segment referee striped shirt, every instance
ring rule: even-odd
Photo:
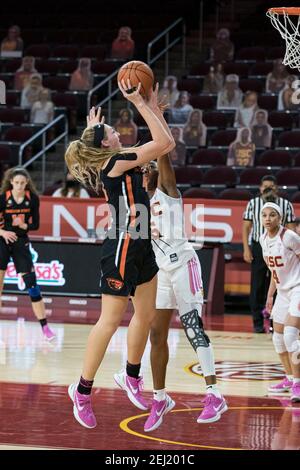
[[[250,200],[247,205],[244,215],[243,219],[252,222],[252,240],[259,242],[260,237],[264,232],[264,228],[261,221],[260,212],[264,204],[264,200],[260,197],[257,197]],[[287,199],[281,198],[277,198],[276,203],[280,206],[283,215],[282,220],[282,225],[295,222],[295,216],[293,207],[291,203]]]

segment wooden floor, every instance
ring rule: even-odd
[[[267,386],[284,377],[269,334],[254,334],[249,331],[249,317],[235,315],[207,321],[212,330],[208,332],[214,348],[219,386],[228,400],[229,409],[219,422],[209,425],[199,425],[196,421],[202,406],[201,402],[205,388],[195,355],[181,329],[172,327],[169,338],[170,356],[166,386],[176,402],[176,407],[165,419],[161,427],[152,433],[143,433],[143,424],[148,414],[141,412],[128,402],[127,397],[114,383],[113,374],[122,368],[126,360],[126,327],[121,327],[113,338],[104,361],[96,377],[93,395],[94,410],[99,424],[94,430],[83,429],[72,417],[72,405],[67,395],[67,385],[79,379],[86,340],[92,325],[52,323],[58,338],[52,343],[46,343],[42,337],[39,324],[22,319],[14,320],[0,320],[0,449],[63,448],[111,449],[150,449],[273,449],[300,449],[300,406],[291,406],[287,395],[267,397]],[[151,380],[148,345],[144,356],[142,369],[145,385],[145,396],[151,398]],[[214,329],[222,326],[222,331]]]

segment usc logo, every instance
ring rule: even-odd
[[[284,264],[281,256],[267,256],[267,263],[269,267],[280,267],[284,266]]]

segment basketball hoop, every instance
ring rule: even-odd
[[[289,8],[284,7],[280,8],[270,8],[266,14],[270,19],[273,26],[279,31],[281,36],[286,42],[286,51],[283,64],[293,68],[297,68],[300,72],[300,8],[289,7]]]

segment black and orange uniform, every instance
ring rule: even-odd
[[[30,273],[33,269],[33,265],[32,258],[29,247],[28,231],[39,229],[39,199],[37,195],[29,191],[25,191],[24,200],[18,204],[14,199],[10,190],[0,196],[0,228],[4,230],[15,232],[18,238],[15,242],[7,244],[3,237],[0,237],[0,270],[6,270],[8,262],[12,257],[17,273]],[[12,224],[16,217],[20,218],[22,222],[28,225],[26,230]]]
[[[150,205],[149,198],[143,186],[143,174],[139,168],[132,169],[117,177],[109,177],[108,174],[118,160],[135,160],[137,157],[135,153],[119,154],[112,157],[105,169],[101,170],[100,176],[107,201],[111,207],[112,217],[112,225],[102,246],[101,267],[101,293],[122,296],[134,295],[136,286],[150,281],[157,273],[158,269],[151,243],[150,218]]]

